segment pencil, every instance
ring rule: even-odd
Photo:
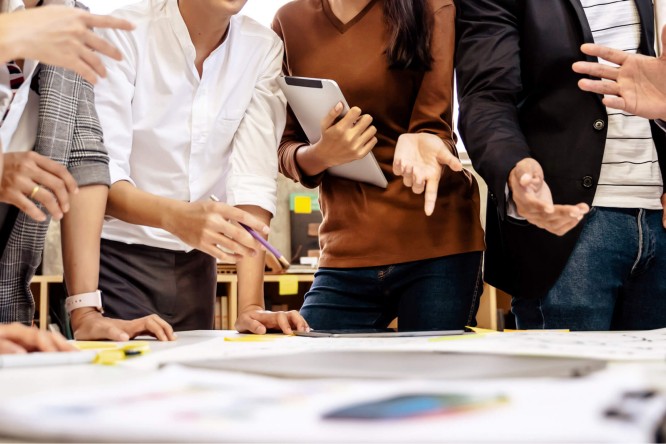
[[[290,262],[274,247],[259,234],[254,230],[248,226],[242,223],[238,222],[240,226],[244,228],[254,238],[264,246],[270,253],[274,255],[281,265],[286,271],[290,266]],[[221,202],[215,195],[210,195],[210,199],[215,202]]]

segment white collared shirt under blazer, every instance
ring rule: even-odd
[[[195,50],[176,0],[146,0],[116,11],[113,15],[129,20],[137,26],[133,32],[99,30],[101,34],[123,51],[123,62],[105,60],[109,76],[99,82],[95,89],[97,106],[109,155],[112,182],[127,181],[143,191],[181,201],[203,201],[213,193],[229,205],[255,205],[275,214],[277,185],[277,149],[286,121],[286,101],[276,81],[281,72],[283,56],[282,43],[273,32],[247,17],[239,15],[232,18],[226,40],[205,60],[201,78],[195,67]],[[164,230],[131,224],[112,218],[106,218],[102,238],[133,244],[141,244],[173,250],[188,251],[192,248]]]

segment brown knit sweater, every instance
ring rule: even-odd
[[[381,0],[372,0],[365,9],[347,24],[342,24],[333,13],[327,0],[296,0],[281,8],[274,19],[273,28],[285,43],[285,74],[299,76],[333,79],[339,84],[350,106],[357,106],[373,117],[379,141],[373,151],[389,182],[387,189],[323,174],[316,177],[305,177],[295,159],[297,149],[307,143],[307,139],[295,118],[290,114],[279,151],[280,169],[283,174],[312,188],[320,186],[320,198],[323,220],[319,233],[322,252],[320,266],[339,268],[381,266],[484,250],[483,234],[479,218],[479,196],[477,183],[469,172],[455,173],[447,168],[443,175],[434,214],[428,218],[424,212],[424,199],[403,185],[401,178],[392,174],[392,165],[396,141],[401,134],[424,132],[439,135],[455,153],[452,129],[452,105],[455,8],[451,0],[430,0],[434,17],[434,32],[432,44],[433,68],[429,71],[390,70],[385,54],[387,30],[384,20]]]

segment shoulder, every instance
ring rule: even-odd
[[[431,12],[432,10],[434,14],[435,13],[446,7],[455,7],[454,5],[454,1],[452,0],[429,0],[428,2],[430,6]]]
[[[124,6],[114,10],[110,15],[130,21],[138,27],[153,20],[161,14],[166,7],[166,0],[153,0],[151,1],[142,1]]]
[[[270,29],[247,16],[243,15],[237,15],[232,18],[231,25],[232,31],[239,35],[245,39],[258,39],[273,43],[278,43],[279,39],[275,33]]]
[[[287,3],[278,10],[275,16],[275,19],[281,21],[285,20],[290,21],[295,20],[300,21],[304,21],[308,20],[308,15],[320,12],[322,9],[321,0],[294,0]]]

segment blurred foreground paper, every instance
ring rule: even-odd
[[[646,389],[642,372],[631,368],[607,370],[589,377],[574,379],[534,379],[455,381],[284,380],[233,373],[215,372],[169,367],[161,371],[136,376],[127,382],[79,392],[65,389],[2,401],[0,408],[0,435],[10,438],[68,441],[155,442],[407,442],[411,443],[428,442],[653,442],[655,426],[663,413],[663,399],[658,396],[632,404],[632,410],[619,419],[606,413],[629,393],[640,393]],[[432,416],[382,421],[371,421],[360,419],[326,419],[326,415],[340,409],[364,403],[415,394],[476,399],[502,399],[470,410]]]

